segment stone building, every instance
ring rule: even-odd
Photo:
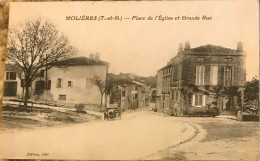
[[[121,108],[122,110],[135,109],[148,106],[149,105],[150,95],[150,87],[141,82],[133,80],[130,80],[130,81],[116,85],[113,86],[110,93],[110,104],[114,104],[113,105]]]
[[[205,45],[194,48],[190,48],[190,43],[186,41],[184,48],[182,44],[179,45],[179,50],[176,56],[174,56],[166,66],[157,71],[157,108],[158,108],[172,115],[176,115],[180,116],[197,112],[204,112],[210,108],[216,108],[223,113],[235,113],[243,100],[243,92],[246,80],[245,59],[245,54],[243,51],[243,47],[241,41],[237,45],[237,49],[231,49],[220,46],[210,45]]]

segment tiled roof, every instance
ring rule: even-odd
[[[12,64],[7,63],[6,65],[5,63],[5,69],[6,71],[15,70],[14,65]]]
[[[190,51],[200,53],[210,53],[225,54],[234,54],[238,52],[238,51],[233,49],[227,48],[221,46],[211,45],[202,45],[204,46],[200,46],[195,48],[191,48]]]
[[[91,59],[86,57],[74,57],[76,58],[71,58],[66,60],[60,61],[58,62],[53,64],[53,65],[58,66],[75,66],[84,65],[88,66],[99,65],[109,65],[109,63],[104,61],[100,60]]]

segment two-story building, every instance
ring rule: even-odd
[[[93,82],[93,77],[98,77],[102,81],[106,81],[106,77],[108,70],[109,64],[106,62],[100,60],[98,54],[95,55],[91,54],[90,58],[84,57],[77,57],[68,59],[64,61],[57,62],[53,67],[46,72],[44,69],[40,71],[37,78],[32,82],[30,89],[30,96],[39,96],[48,94],[49,99],[59,102],[70,103],[79,103],[96,104],[100,104],[101,96],[99,89]],[[17,70],[13,69],[7,65],[6,68],[6,77],[4,91],[4,96],[15,96],[22,97],[22,77],[18,79],[18,74]]]
[[[245,82],[246,71],[245,70],[245,54],[243,51],[242,43],[237,43],[237,49],[231,49],[220,46],[210,45],[205,45],[194,48],[190,48],[190,43],[186,41],[184,48],[182,44],[179,45],[179,50],[176,56],[171,59],[167,66],[159,70],[157,74],[157,81],[162,83],[162,85],[157,86],[157,91],[162,93],[157,93],[157,96],[161,94],[161,98],[157,100],[161,103],[159,108],[163,109],[169,105],[169,110],[167,110],[168,114],[181,116],[185,114],[200,111],[205,111],[209,106],[213,107],[214,106],[218,108],[220,112],[226,111],[231,112],[235,112],[238,105],[238,101],[243,99],[243,93]],[[229,96],[222,93],[232,87],[236,87],[241,94],[241,98],[237,98],[237,95],[233,97],[231,101]],[[169,87],[164,85],[164,79],[169,77],[163,74],[167,68],[171,68],[171,72],[170,91],[167,91]],[[166,88],[166,94],[165,94],[165,86]],[[171,98],[166,100],[167,97]]]

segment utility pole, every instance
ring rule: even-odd
[[[48,88],[48,78],[47,75],[48,77],[47,73],[47,69],[48,71],[47,66],[47,53],[46,55],[46,59],[45,72],[45,89],[47,92]]]

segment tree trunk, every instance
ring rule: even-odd
[[[105,92],[105,109],[107,106],[107,94]]]
[[[103,93],[101,93],[101,97],[100,108],[100,113],[102,111],[103,99]]]
[[[25,91],[24,104],[24,108],[28,108],[27,107],[29,96],[29,90],[30,82],[28,78],[26,79],[25,77]]]
[[[25,92],[24,103],[24,108],[28,107],[27,106],[28,101],[29,97],[29,88],[26,82]]]

